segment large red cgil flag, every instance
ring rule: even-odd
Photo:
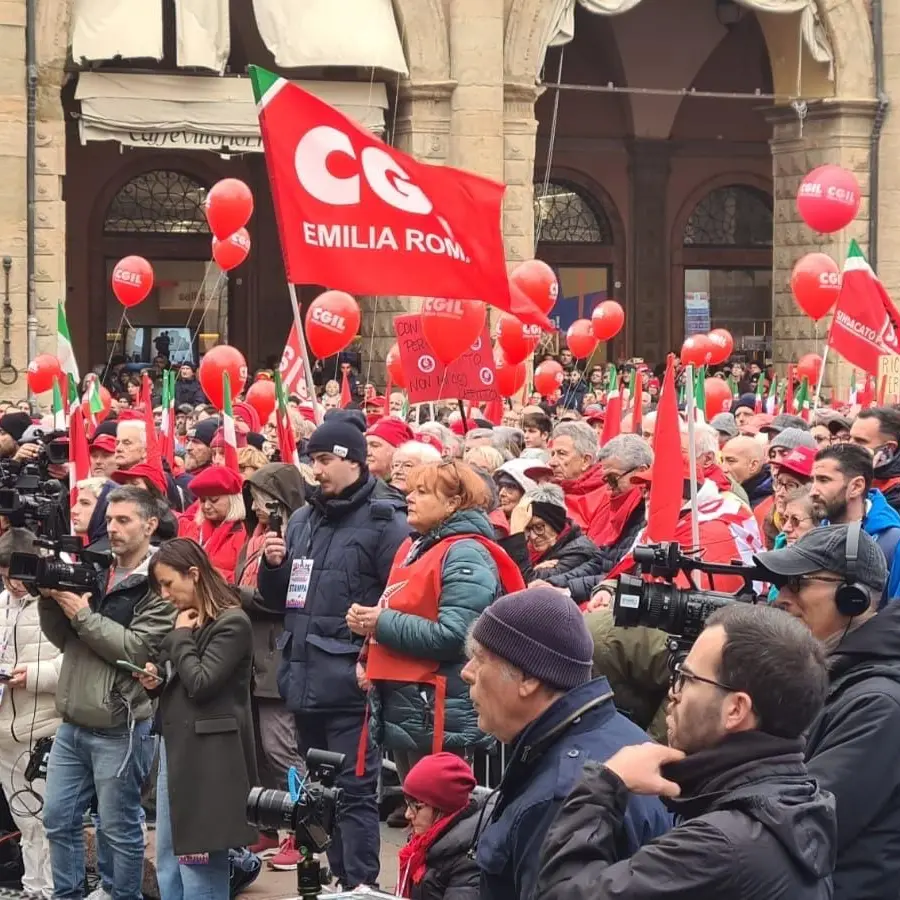
[[[680,476],[682,450],[677,395],[674,375],[675,355],[669,354],[658,406],[653,441],[654,458],[648,506],[648,520],[645,532],[646,543],[665,542],[674,540],[683,501],[683,480]]]
[[[248,67],[258,109],[262,139],[288,280],[296,284],[319,284],[357,294],[431,296],[459,299],[480,299],[518,317],[521,321],[550,329],[553,325],[534,303],[508,280],[501,224],[505,185],[460,169],[425,164],[389,146],[329,104],[271,72],[256,66]]]

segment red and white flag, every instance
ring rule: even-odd
[[[90,454],[83,412],[81,406],[77,404],[72,404],[69,422],[69,476],[70,510],[74,510],[77,500],[77,483],[88,478],[90,474]],[[71,534],[75,534],[74,525],[70,520]]]
[[[303,359],[303,347],[295,323],[290,330],[279,367],[283,388],[287,395],[297,395],[303,400],[309,399],[309,393],[306,382]]]

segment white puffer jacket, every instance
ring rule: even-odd
[[[27,745],[33,741],[55,733],[61,721],[55,706],[55,695],[62,658],[60,652],[43,634],[40,626],[37,598],[28,597],[20,603],[11,599],[7,590],[0,592],[0,643],[4,640],[7,622],[13,626],[2,664],[11,670],[17,666],[27,666],[26,687],[15,689],[5,686],[0,704],[0,745],[14,743]]]

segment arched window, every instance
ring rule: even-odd
[[[763,192],[748,186],[734,185],[713,190],[696,206],[686,225],[683,239],[685,247],[732,248],[771,248],[773,241],[773,215],[771,198]]]
[[[203,206],[207,188],[190,177],[179,172],[168,170],[153,170],[137,176],[125,184],[115,196],[109,206],[104,223],[104,234],[142,233],[147,234],[209,234]]]
[[[538,243],[571,244],[612,244],[612,231],[609,221],[601,209],[573,185],[559,182],[550,182],[545,189],[543,183],[535,183],[534,188],[534,205],[535,235]]]

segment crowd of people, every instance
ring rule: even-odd
[[[570,900],[643,897],[896,900],[900,892],[900,775],[893,752],[900,712],[900,409],[875,406],[768,414],[758,411],[760,368],[728,367],[739,390],[730,411],[691,425],[680,412],[681,455],[659,464],[654,449],[660,374],[646,373],[647,392],[626,402],[615,436],[609,438],[606,370],[578,371],[570,354],[559,359],[570,373],[558,397],[506,403],[497,423],[482,409],[442,401],[410,410],[401,391],[381,397],[353,379],[354,402],[343,407],[324,378],[318,407],[292,397],[289,415],[300,463],[279,459],[276,424],[237,397],[238,470],[226,466],[224,423],[183,366],[174,468],[148,454],[147,424],[130,389],[90,437],[91,474],[69,491],[67,466],[47,462],[45,444],[67,442],[66,433],[41,433],[30,411],[0,402],[0,458],[43,465],[60,490],[53,517],[109,562],[90,561],[96,584],[87,589],[37,587],[10,575],[14,555],[41,553],[31,521],[14,511],[0,519],[0,782],[21,835],[25,892],[36,898],[85,898],[85,822],[96,830],[97,900],[141,898],[147,822],[156,822],[156,874],[162,900],[226,899],[264,864],[292,870],[303,858],[291,832],[257,831],[246,821],[247,796],[254,784],[284,790],[312,747],[344,755],[336,785],[344,792],[326,862],[334,885],[346,890],[379,886],[418,900]],[[646,542],[652,485],[660,477],[681,481],[683,502],[672,539],[705,562],[753,564],[758,603],[722,603],[685,653],[672,660],[667,633],[645,626],[619,627],[614,611],[622,577],[643,575],[632,550]],[[387,757],[403,793],[387,824],[409,828],[395,886],[380,877],[379,776]],[[742,576],[681,573],[675,588],[735,593],[746,586]],[[53,737],[45,783],[24,779],[31,750],[42,737]],[[500,775],[485,789],[478,768]],[[125,379],[118,362],[104,380]]]

